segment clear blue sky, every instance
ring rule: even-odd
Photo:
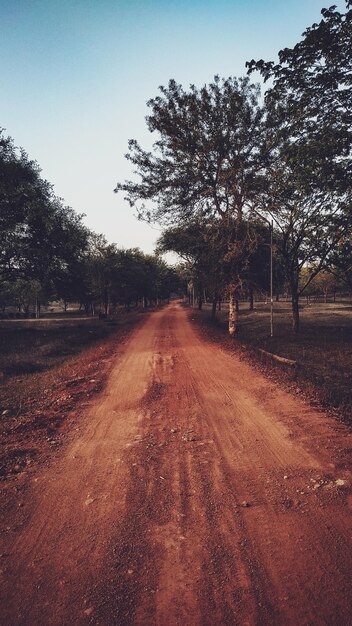
[[[45,178],[54,184],[56,193],[78,212],[86,214],[85,222],[91,228],[123,247],[138,246],[149,253],[159,232],[135,219],[131,210],[122,197],[112,192],[116,182],[130,176],[129,163],[124,159],[128,138],[137,138],[142,144],[148,142],[145,121],[147,99],[156,96],[158,86],[173,78],[185,86],[191,83],[199,85],[212,80],[214,74],[240,76],[245,74],[245,62],[253,58],[275,59],[279,49],[295,44],[306,27],[319,20],[321,7],[333,4],[322,0],[0,0],[0,126],[40,164]]]

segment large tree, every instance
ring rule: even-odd
[[[240,222],[241,232],[236,221],[226,222],[219,218],[197,219],[183,225],[171,227],[165,230],[158,241],[157,250],[161,252],[172,251],[176,252],[187,264],[191,281],[198,299],[198,307],[201,308],[204,290],[211,296],[213,304],[212,311],[212,318],[216,316],[216,304],[224,294],[229,284],[236,277],[240,285],[247,289],[258,288],[262,278],[263,266],[263,259],[268,260],[269,256],[263,245],[264,235],[262,226],[254,221],[250,223],[245,219]],[[234,249],[235,243],[234,230],[237,238],[239,250]],[[267,276],[269,276],[268,268],[265,269]],[[234,322],[237,327],[237,314]]]
[[[266,93],[265,99],[267,111],[266,124],[266,134],[269,157],[267,161],[267,188],[263,198],[263,212],[274,220],[279,235],[277,244],[283,259],[283,264],[292,295],[293,329],[297,333],[299,326],[299,297],[314,278],[326,265],[341,241],[351,230],[351,168],[352,54],[352,13],[348,0],[346,13],[339,12],[335,6],[322,10],[322,20],[305,31],[302,40],[292,49],[287,48],[279,52],[279,63],[252,60],[249,64],[249,72],[259,70],[265,80],[272,79],[273,83]],[[306,281],[299,280],[303,268]]]
[[[230,334],[234,334],[236,329],[234,301],[240,267],[248,246],[242,246],[244,231],[241,224],[245,211],[255,199],[262,182],[262,169],[261,139],[263,112],[259,102],[259,88],[251,84],[248,79],[229,78],[221,80],[216,76],[214,81],[198,90],[193,84],[188,91],[171,79],[167,87],[160,87],[161,94],[147,103],[152,112],[147,118],[148,129],[158,135],[151,151],[143,150],[135,140],[130,140],[128,157],[134,167],[139,179],[117,184],[115,191],[123,191],[130,205],[136,208],[140,217],[170,225],[183,226],[187,221],[197,219],[218,219],[221,224],[226,226],[226,254],[235,268],[230,283],[230,305],[229,328]]]
[[[276,121],[276,131],[282,141],[286,141],[287,153],[299,176],[302,184],[341,193],[351,190],[352,161],[351,163],[352,90],[352,4],[350,0],[346,0],[346,12],[340,12],[335,5],[322,10],[322,19],[305,30],[300,41],[292,48],[285,48],[278,53],[279,62],[258,60],[248,62],[249,73],[259,71],[266,82],[270,78],[274,84],[266,93],[266,100],[272,110],[275,109]]]

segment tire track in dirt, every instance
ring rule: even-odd
[[[208,359],[206,346],[196,337],[190,336],[187,325],[179,328],[179,337],[184,346],[188,342],[187,354],[191,371],[198,382],[199,399],[205,418],[213,430],[219,450],[223,457],[220,468],[235,491],[239,502],[249,500],[250,507],[242,507],[241,515],[245,530],[247,555],[250,561],[255,557],[251,571],[258,573],[258,563],[266,575],[260,578],[275,610],[269,620],[260,601],[259,623],[342,624],[350,623],[352,602],[349,582],[351,559],[351,523],[348,507],[351,479],[350,465],[346,472],[337,474],[331,456],[325,450],[332,439],[343,460],[351,444],[351,435],[343,428],[311,410],[300,401],[274,388],[262,401],[255,397],[255,385],[271,385],[244,364],[238,363],[216,349]],[[336,486],[336,478],[338,483],[346,481],[341,490]],[[253,584],[257,595],[260,586]]]
[[[176,312],[167,331],[168,345],[156,344],[152,384],[145,400],[147,412],[143,427],[146,433],[154,433],[159,459],[152,479],[162,481],[152,500],[159,503],[160,511],[169,511],[169,517],[157,523],[141,513],[149,527],[148,533],[153,542],[152,563],[146,568],[155,583],[151,595],[140,596],[131,624],[207,624],[306,623],[346,623],[350,601],[348,564],[334,574],[338,593],[346,594],[347,609],[331,602],[331,589],[325,599],[326,585],[349,544],[347,530],[342,522],[340,544],[326,526],[326,512],[322,515],[314,509],[312,520],[300,502],[289,497],[291,490],[297,498],[296,488],[324,469],[317,450],[309,450],[296,441],[296,434],[280,420],[283,414],[290,420],[290,407],[280,405],[289,398],[284,393],[271,408],[280,418],[273,421],[260,404],[254,401],[248,389],[237,391],[233,383],[234,366],[231,358],[227,363],[222,353],[214,349],[209,354],[206,346],[183,324],[178,323],[179,316]],[[322,429],[319,416],[296,402],[295,411],[302,409],[313,439],[318,429],[321,441],[332,426]],[[297,564],[297,555],[308,556],[314,560],[310,573],[305,562]],[[143,467],[149,462],[142,449],[134,461]],[[169,509],[165,502],[165,484],[175,509]],[[223,367],[228,365],[231,382],[222,380]],[[305,442],[309,437],[300,423],[298,430]],[[249,497],[251,506],[242,506],[242,499]],[[134,516],[126,512],[126,526]],[[319,526],[321,538],[316,536],[315,523]],[[161,384],[167,385],[165,393],[160,393]],[[270,385],[260,377],[261,386]],[[172,376],[166,373],[171,362]],[[115,590],[119,583],[116,578],[113,586]]]
[[[113,370],[104,393],[96,401],[60,459],[34,479],[25,502],[27,520],[22,527],[16,527],[16,520],[10,520],[4,538],[3,586],[1,591],[2,623],[7,626],[14,624],[74,624],[85,623],[91,613],[90,594],[105,575],[104,563],[107,543],[116,518],[123,515],[128,478],[128,472],[123,459],[124,452],[138,432],[138,425],[143,415],[139,405],[148,387],[150,372],[150,356],[153,352],[154,337],[159,320],[157,316],[151,316],[142,327],[137,330],[126,344],[124,353]]]

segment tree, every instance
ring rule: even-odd
[[[137,248],[127,249],[119,249],[116,244],[109,244],[104,236],[91,233],[89,237],[89,247],[85,254],[81,284],[80,300],[85,306],[87,314],[95,311],[96,307],[107,316],[117,305],[123,305],[129,309],[132,304],[136,306],[142,300],[145,305],[153,301],[157,302],[169,297],[171,289],[175,284],[175,272],[156,256],[146,255]]]
[[[268,151],[270,156],[267,161],[267,188],[263,202],[263,211],[273,219],[280,234],[278,244],[292,297],[293,331],[299,332],[299,296],[319,272],[324,268],[341,241],[351,231],[351,134],[352,76],[352,11],[348,9],[344,15],[332,7],[322,10],[323,19],[306,30],[301,41],[292,49],[287,48],[279,52],[279,63],[256,61],[248,62],[249,72],[259,70],[266,81],[273,78],[273,85],[267,92],[265,98],[267,111],[266,132]],[[311,268],[304,284],[300,283],[300,274],[303,268]]]
[[[220,219],[213,218],[212,220],[195,220],[183,226],[170,227],[164,231],[158,241],[157,248],[158,252],[174,251],[187,263],[188,273],[188,279],[194,287],[198,300],[198,308],[201,308],[204,289],[211,296],[213,304],[212,309],[212,319],[216,318],[216,306],[219,300],[226,292],[227,286],[237,272],[238,282],[242,290],[267,289],[269,278],[269,248],[265,240],[268,230],[258,222],[242,220],[241,226],[244,231],[242,236],[238,236],[242,252],[242,260],[240,264],[238,252],[231,250],[230,245],[234,243],[230,228]],[[239,312],[235,306],[235,313]]]
[[[81,282],[83,278],[85,254],[88,248],[90,235],[89,231],[82,223],[82,215],[78,215],[69,207],[64,205],[61,199],[56,198],[51,202],[54,206],[51,225],[49,242],[50,248],[48,257],[50,258],[49,272],[51,280],[54,286],[57,297],[63,299],[65,303],[77,300],[77,295],[81,288]]]
[[[284,154],[281,154],[282,162],[267,176],[271,184],[269,191],[263,199],[263,212],[273,220],[275,227],[275,247],[281,258],[281,266],[290,289],[292,302],[292,326],[294,334],[299,331],[299,298],[317,274],[325,268],[328,260],[343,238],[351,229],[351,220],[347,202],[338,194],[331,192],[323,192],[313,191],[309,193],[299,185],[294,170],[284,164]],[[301,281],[301,272],[305,267],[305,281]]]
[[[335,247],[327,261],[327,270],[333,274],[338,282],[342,285],[345,285],[349,291],[349,293],[352,297],[352,235],[350,231],[347,236],[340,239],[337,246]]]
[[[78,264],[87,245],[87,231],[82,223],[82,217],[63,204],[62,199],[56,197],[50,184],[41,178],[39,166],[29,159],[24,151],[16,149],[11,138],[5,137],[0,132],[0,234],[2,244],[0,254],[0,280],[14,282],[19,280],[39,282],[41,288],[37,294],[59,291],[63,292],[72,278],[71,273]]]
[[[328,299],[329,293],[333,295],[335,301],[335,296],[338,285],[338,282],[335,276],[330,272],[326,270],[321,270],[315,277],[311,283],[312,289],[315,294],[319,295],[323,295],[324,299],[324,303],[326,304]]]
[[[223,256],[224,251],[211,245],[210,233],[211,229],[211,222],[196,220],[182,226],[175,226],[165,230],[157,242],[157,252],[162,253],[169,251],[174,251],[187,263],[189,271],[189,278],[197,291],[198,303],[198,307],[202,308],[203,288],[212,294],[213,300],[216,300],[221,290],[221,280],[219,264],[219,257]]]
[[[31,306],[35,305],[39,298],[46,299],[48,295],[47,293],[43,293],[41,286],[37,281],[19,279],[14,281],[3,281],[0,285],[0,306],[4,314],[6,307],[13,306],[17,308],[19,314],[23,313],[28,317]]]
[[[259,90],[246,79],[229,78],[221,80],[215,76],[214,82],[198,90],[193,84],[187,92],[172,79],[166,87],[160,87],[161,95],[147,102],[152,114],[146,118],[149,131],[159,133],[152,152],[144,151],[135,140],[130,140],[128,157],[140,179],[117,184],[115,191],[125,191],[127,201],[136,208],[141,218],[181,227],[189,221],[209,219],[216,219],[226,233],[226,259],[231,261],[234,270],[230,285],[229,332],[234,335],[236,329],[235,316],[235,292],[239,282],[239,269],[249,246],[242,246],[245,231],[241,224],[243,215],[249,205],[255,201],[256,194],[262,183],[261,157],[261,139],[263,111],[259,103]],[[154,203],[150,206],[144,203],[149,201]]]
[[[3,136],[2,130],[0,136],[0,228],[1,242],[0,271],[2,280],[23,277],[23,250],[31,230],[33,235],[40,239],[39,232],[35,232],[33,226],[38,227],[38,223],[29,225],[28,220],[29,216],[34,216],[37,207],[47,200],[48,188],[40,179],[38,165],[34,162],[29,160],[24,150],[18,152],[14,146],[11,138]]]
[[[287,48],[279,51],[279,63],[252,60],[246,64],[250,73],[256,70],[260,72],[265,81],[273,78],[273,87],[266,92],[266,102],[275,108],[278,124],[278,131],[282,140],[287,140],[290,146],[289,154],[302,183],[322,189],[343,193],[351,190],[350,182],[352,170],[351,156],[352,66],[352,17],[351,0],[346,0],[346,13],[339,12],[336,6],[321,10],[322,18],[320,22],[314,24],[304,32],[302,40],[291,49]]]

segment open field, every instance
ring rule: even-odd
[[[33,389],[37,394],[43,378],[46,387],[51,378],[55,381],[57,367],[63,364],[86,348],[93,347],[113,335],[122,328],[127,329],[135,324],[139,314],[123,312],[116,318],[109,321],[101,321],[96,318],[79,317],[75,315],[52,316],[37,320],[8,320],[0,322],[0,376],[3,384],[0,399],[0,409],[4,410],[16,408],[22,397],[28,395]],[[46,378],[39,375],[47,373]]]
[[[210,323],[210,305],[206,305],[200,314],[196,309],[192,309],[192,316],[206,327],[207,336],[214,335],[214,339],[225,343],[230,349],[239,344],[240,349],[244,346],[250,357],[260,361],[277,376],[279,371],[284,372],[289,380],[295,382],[308,391],[310,395],[317,395],[317,399],[324,405],[338,408],[346,421],[352,423],[350,409],[352,402],[352,304],[346,301],[333,303],[314,303],[308,306],[304,305],[303,300],[300,312],[301,329],[298,335],[294,336],[291,330],[290,303],[282,302],[274,302],[274,337],[270,338],[270,304],[256,303],[254,311],[248,311],[248,303],[240,303],[239,332],[237,338],[231,341],[227,338],[227,308],[224,304],[221,311],[217,313],[217,322],[215,326]],[[258,348],[298,362],[295,368],[275,363],[260,353]]]
[[[68,357],[76,354],[86,346],[92,345],[110,335],[121,322],[115,321],[103,323],[95,318],[89,318],[73,316],[40,319],[18,320],[8,320],[0,322],[0,370],[3,378],[8,379],[15,376],[24,375],[46,371],[60,364]]]

